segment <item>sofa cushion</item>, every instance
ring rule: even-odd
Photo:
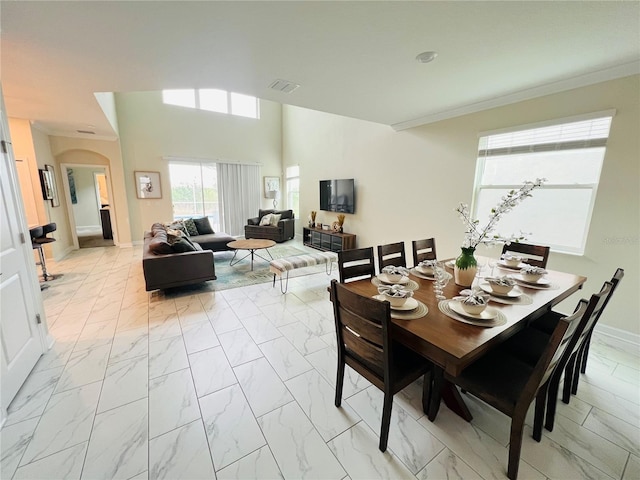
[[[188,237],[179,237],[171,246],[173,252],[178,253],[188,252],[198,250]]]
[[[167,239],[166,235],[155,235],[153,239],[149,242],[149,250],[155,254],[169,254],[174,252],[171,245],[168,243]]]
[[[184,218],[183,223],[189,235],[190,236],[194,236],[199,234],[195,223],[193,219],[189,218],[190,219],[185,219]]]
[[[277,226],[281,218],[281,214],[279,214],[273,213],[272,215],[271,213],[270,223],[268,223],[272,226]]]
[[[259,225],[262,226],[270,226],[271,224],[271,222],[272,214],[267,214],[262,217],[261,218]]]
[[[169,224],[168,223],[166,228],[170,229],[174,229],[182,231],[184,236],[189,236],[189,234],[183,222],[179,221],[176,221]]]
[[[277,212],[281,214],[281,220],[290,219],[294,218],[293,215],[293,211],[291,210],[285,210],[283,211]]]
[[[204,217],[200,218],[194,218],[193,221],[194,222],[198,232],[198,235],[202,235],[211,234],[215,233],[212,228],[209,221],[208,217]]]

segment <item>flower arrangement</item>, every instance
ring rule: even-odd
[[[345,215],[343,214],[338,214],[337,217],[338,224],[342,227],[345,219]]]
[[[537,178],[535,181],[525,181],[522,187],[518,190],[511,190],[507,195],[503,196],[500,202],[491,211],[487,225],[482,228],[479,225],[479,220],[471,218],[469,206],[461,203],[456,209],[466,228],[465,233],[465,238],[462,247],[475,249],[479,244],[493,245],[497,243],[504,243],[508,244],[526,239],[525,234],[513,235],[507,237],[494,233],[496,225],[503,215],[507,213],[525,199],[532,196],[531,192],[535,189],[543,185],[546,179]]]

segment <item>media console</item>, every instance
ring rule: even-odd
[[[354,249],[356,244],[356,234],[340,233],[329,230],[324,230],[320,228],[315,228],[303,227],[303,244],[319,250],[337,252],[343,250]]]

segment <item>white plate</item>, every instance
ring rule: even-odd
[[[500,268],[511,270],[518,271],[526,266],[527,266],[527,264],[522,262],[517,266],[510,266],[505,263],[501,262],[503,261],[498,261],[496,265]]]
[[[512,277],[519,282],[530,285],[540,286],[544,287],[546,286],[550,286],[551,282],[551,281],[543,277],[542,277],[535,282],[529,281],[524,279],[521,274],[517,274]]]
[[[511,291],[506,294],[499,294],[493,291],[489,282],[483,281],[478,286],[485,292],[498,297],[511,298],[516,298],[522,295],[524,293],[515,286]]]
[[[479,314],[471,314],[465,311],[459,301],[450,301],[449,304],[450,309],[456,313],[465,317],[480,320],[491,320],[495,318],[498,314],[498,310],[492,307],[487,307],[484,311]]]
[[[395,307],[391,305],[391,310],[404,311],[408,311],[416,309],[418,306],[418,301],[412,297],[409,297],[403,305],[399,307]],[[375,295],[373,298],[380,301],[386,301],[385,295]]]
[[[384,283],[391,284],[407,284],[410,280],[408,276],[405,276],[401,277],[400,281],[396,282],[394,282],[390,281],[386,273],[382,273],[377,275],[377,278]]]
[[[445,263],[445,267],[453,269],[455,265],[455,260],[450,260],[446,262]]]

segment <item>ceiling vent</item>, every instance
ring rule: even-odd
[[[96,135],[94,131],[84,130],[77,130],[77,133],[84,134]]]
[[[280,79],[276,79],[269,87],[269,88],[285,93],[290,93],[297,89],[300,85],[290,81]]]

